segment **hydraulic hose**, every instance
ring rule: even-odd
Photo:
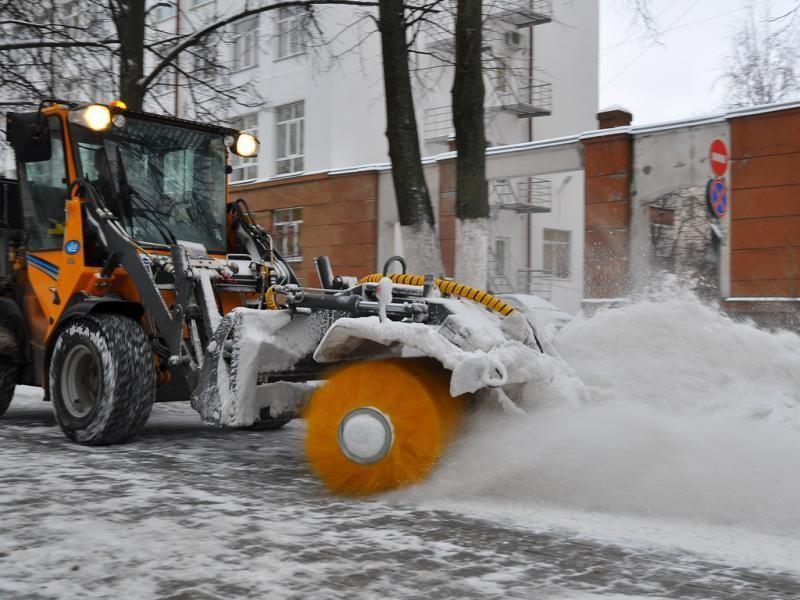
[[[275,294],[275,286],[270,286],[265,293],[264,298],[265,305],[268,310],[277,310],[280,308],[276,301]]]
[[[452,295],[479,303],[503,316],[507,316],[515,312],[515,308],[498,297],[474,287],[441,278],[437,278],[433,281],[443,295]],[[393,283],[404,285],[423,286],[425,280],[424,276],[416,274],[401,274],[397,273],[385,275],[378,273],[362,277],[357,283],[378,283],[384,276],[389,278]]]

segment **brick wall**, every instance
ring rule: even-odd
[[[439,161],[439,213],[438,220],[440,245],[444,270],[446,274],[453,275],[455,262],[456,188],[456,160]]]
[[[792,109],[731,118],[732,161],[731,170],[732,188],[731,223],[731,296],[736,297],[800,297],[800,109]]]
[[[629,274],[630,214],[630,192],[632,169],[632,137],[625,132],[584,139],[585,193],[584,298],[616,298],[625,296],[628,286]]]
[[[283,208],[302,207],[303,222],[301,232],[302,262],[292,264],[304,285],[315,286],[319,285],[313,263],[314,256],[329,255],[335,274],[360,276],[375,272],[376,266],[378,172],[360,172],[348,174],[331,175],[325,174],[301,176],[235,187],[231,191],[231,199],[244,198],[257,217],[258,222],[269,231],[272,226],[272,210]]]

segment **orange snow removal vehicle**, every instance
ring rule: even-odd
[[[84,105],[51,99],[32,112],[7,114],[7,136],[16,156],[17,180],[1,180],[0,233],[0,416],[8,408],[16,384],[42,386],[65,436],[76,443],[95,445],[127,442],[143,429],[155,401],[188,401],[210,426],[277,428],[300,415],[307,419],[307,459],[332,491],[354,494],[371,493],[422,480],[429,473],[456,429],[468,398],[514,402],[539,370],[534,367],[544,355],[528,321],[497,297],[452,281],[402,273],[372,275],[362,279],[334,275],[327,257],[315,258],[321,287],[304,288],[242,199],[230,200],[227,182],[229,153],[249,158],[257,154],[260,142],[250,133],[129,110],[121,103]],[[394,256],[389,265],[406,263]]]

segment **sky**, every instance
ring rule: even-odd
[[[633,113],[635,125],[716,113],[724,110],[724,87],[721,77],[726,56],[730,48],[730,38],[737,24],[748,18],[750,6],[754,6],[758,16],[766,3],[774,15],[781,14],[795,4],[796,0],[657,0],[651,1],[661,35],[658,44],[641,28],[631,25],[631,14],[625,10],[630,1],[622,0],[600,0],[600,84],[599,105],[601,109],[611,105],[622,105]]]

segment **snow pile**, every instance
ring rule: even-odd
[[[287,371],[310,353],[322,337],[329,324],[322,315],[292,315],[287,311],[271,311],[237,308],[223,317],[208,347],[204,367],[200,372],[198,385],[193,393],[191,404],[206,424],[215,426],[240,427],[251,425],[259,419],[262,408],[269,408],[272,417],[297,415],[314,388],[313,384],[281,382],[258,386],[259,375]]]
[[[343,318],[336,321],[322,340],[314,355],[315,360],[324,363],[361,358],[375,358],[382,355],[425,356],[434,358],[451,372],[450,393],[454,396],[481,391],[508,408],[513,406],[512,400],[519,404],[525,404],[529,398],[535,398],[542,389],[547,389],[564,402],[579,401],[585,397],[585,390],[579,380],[559,357],[541,353],[533,338],[531,329],[521,315],[515,314],[503,319],[472,302],[440,299],[451,313],[439,327],[418,323],[382,321],[377,317]]]
[[[662,301],[645,301],[574,321],[555,339],[556,348],[589,388],[590,401],[566,404],[552,401],[552,385],[543,388],[524,416],[484,412],[472,418],[467,431],[427,483],[400,498],[473,503],[492,511],[504,506],[538,511],[546,508],[621,517],[644,517],[677,522],[741,528],[773,535],[795,536],[800,534],[800,371],[800,337],[789,332],[769,333],[731,320],[694,299],[681,298]]]

